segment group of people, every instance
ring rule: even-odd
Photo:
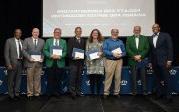
[[[14,33],[14,37],[7,39],[5,46],[4,56],[8,73],[8,92],[10,100],[19,99],[19,89],[21,81],[21,76],[20,78],[23,66],[27,71],[27,97],[30,101],[34,95],[34,97],[39,97],[41,93],[41,76],[43,63],[45,61],[47,77],[48,75],[47,90],[48,96],[53,96],[51,95],[59,96],[59,81],[63,80],[62,75],[64,71],[65,63],[65,58],[67,57],[69,61],[70,74],[69,87],[69,91],[71,94],[71,96],[74,100],[77,96],[81,96],[80,85],[80,77],[83,71],[84,63],[86,63],[87,70],[87,74],[89,74],[90,79],[91,93],[94,94],[96,90],[98,95],[100,92],[100,81],[103,76],[105,76],[104,85],[104,91],[103,98],[105,99],[109,96],[110,92],[111,85],[114,78],[114,84],[113,97],[120,98],[120,92],[121,74],[123,62],[123,57],[127,56],[129,65],[131,70],[132,84],[132,94],[135,95],[137,94],[137,83],[136,78],[140,73],[143,87],[143,95],[147,95],[146,78],[146,66],[152,67],[157,80],[156,99],[164,97],[167,101],[171,101],[171,90],[169,86],[169,70],[171,66],[173,59],[173,54],[172,41],[170,36],[168,33],[160,32],[160,28],[159,24],[155,24],[152,26],[153,34],[151,37],[147,37],[141,34],[141,26],[134,26],[133,33],[135,33],[131,36],[127,37],[126,46],[124,44],[122,40],[120,40],[119,33],[119,29],[112,29],[110,38],[104,40],[102,35],[99,29],[93,29],[87,41],[82,37],[82,27],[76,27],[74,32],[75,36],[69,39],[68,43],[63,39],[61,37],[62,30],[59,28],[55,28],[53,34],[53,38],[47,39],[46,42],[43,39],[39,38],[39,28],[33,28],[31,37],[21,40],[22,33],[21,29],[15,29]],[[89,56],[84,56],[85,54],[89,54]]]

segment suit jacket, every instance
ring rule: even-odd
[[[23,48],[23,54],[25,58],[24,66],[27,67],[32,67],[32,65],[36,62],[30,62],[31,55],[34,53],[42,54],[41,55],[43,60],[44,57],[43,54],[44,40],[40,38],[38,38],[37,46],[36,49],[32,38],[33,37],[28,37],[30,38],[26,38],[24,41]],[[37,62],[39,67],[43,65],[42,64],[41,62]]]
[[[70,38],[68,41],[68,52],[69,64],[71,65],[75,65],[80,63],[81,64],[85,63],[84,62],[84,60],[73,60],[72,54],[73,48],[78,48],[84,50],[85,50],[85,41],[81,36],[80,43],[78,41],[76,38],[77,37],[72,37],[74,38]]]
[[[5,45],[4,54],[6,65],[6,66],[11,65],[16,65],[17,63],[18,56],[17,51],[16,42],[15,41],[15,37],[11,38],[10,38],[6,41]],[[23,45],[23,41],[20,39],[22,45]]]
[[[54,61],[51,57],[51,55],[52,55],[50,51],[53,50],[51,48],[53,47],[53,43],[54,39],[52,38],[50,39],[48,39],[45,44],[43,51],[44,54],[46,58],[46,66],[48,67],[52,67],[54,63]],[[61,59],[57,60],[57,65],[59,68],[64,67],[65,67],[65,59],[67,52],[67,45],[65,40],[61,39],[59,41],[59,46],[58,47],[62,49],[62,55]]]
[[[149,40],[151,48],[151,50],[150,59],[153,64],[164,65],[166,65],[166,62],[169,61],[173,61],[173,47],[172,43],[171,36],[167,33],[160,32],[158,36],[157,42],[156,44],[156,48],[154,47],[153,40],[153,36],[151,36]]]
[[[149,43],[148,38],[142,35],[140,35],[139,40],[138,50],[136,46],[135,36],[134,35],[129,37],[128,36],[126,43],[126,49],[128,57],[128,64],[131,66],[135,66],[137,62],[135,61],[133,57],[136,55],[141,55],[142,59],[146,58],[149,52]]]

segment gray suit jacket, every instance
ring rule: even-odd
[[[11,65],[16,65],[17,63],[18,56],[17,51],[16,42],[15,41],[15,37],[13,37],[8,39],[7,38],[5,45],[4,54],[6,66]],[[21,40],[20,40],[22,45],[23,45],[23,41]]]
[[[26,38],[24,41],[23,48],[23,54],[25,58],[24,66],[27,68],[28,67],[32,67],[34,63],[35,62],[30,62],[31,55],[34,53],[37,53],[42,55],[42,58],[44,58],[43,54],[44,40],[40,38],[38,38],[38,41],[37,46],[35,49],[35,45],[34,45],[32,37],[28,37],[30,38]],[[42,66],[42,63],[38,62],[37,61],[38,65],[38,66]]]

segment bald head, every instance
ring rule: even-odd
[[[160,25],[158,24],[154,24],[152,27],[152,29],[153,33],[157,33],[160,32]]]

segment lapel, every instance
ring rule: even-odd
[[[159,46],[161,41],[160,42],[161,38],[161,33],[159,33],[158,38],[156,44],[156,48]]]
[[[134,46],[137,51],[139,49],[139,44],[140,46],[139,42],[140,44],[140,39],[139,37],[139,41],[138,45],[139,43],[138,48],[138,49],[137,49],[136,42],[134,34],[133,36],[132,39],[133,37]]]
[[[15,52],[17,56],[17,49],[15,37],[14,36],[12,43],[15,49]]]

